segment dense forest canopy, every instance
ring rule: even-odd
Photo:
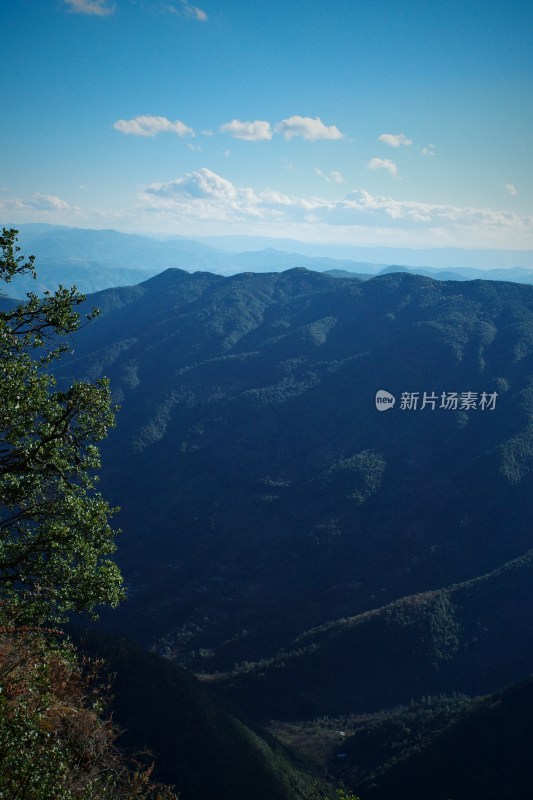
[[[518,783],[533,785],[525,761],[532,653],[531,449],[533,365],[533,294],[532,287],[486,281],[450,283],[395,272],[364,281],[297,269],[278,274],[222,276],[171,269],[137,286],[107,290],[86,300],[73,288],[28,297],[24,304],[4,297],[0,309],[0,342],[3,379],[0,389],[0,789],[26,800],[172,797],[171,783],[189,800],[219,792],[222,800],[302,800],[333,795],[326,776],[368,798],[425,797],[434,771],[440,775],[438,797],[514,799]],[[20,257],[14,231],[3,231],[2,274],[5,282],[34,272],[33,260]],[[100,632],[73,633],[75,646],[57,625],[78,610],[103,615]],[[126,731],[118,742],[127,752],[153,750],[155,756],[127,762],[117,748],[110,712]],[[505,764],[496,774],[494,730],[506,730]],[[102,633],[102,626],[133,635],[154,653]],[[375,400],[380,393],[398,399],[385,414],[378,413]],[[119,550],[110,518],[121,505]],[[486,756],[466,747],[473,735],[485,743]],[[195,668],[202,683],[175,663]],[[108,672],[117,672],[110,701]],[[206,751],[217,768],[205,770]],[[406,403],[405,396],[431,399]]]

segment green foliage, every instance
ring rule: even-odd
[[[74,333],[80,326],[80,318],[75,309],[85,298],[74,289],[60,288],[40,298],[30,292],[25,303],[0,313],[0,597],[22,608],[27,619],[60,618],[68,610],[92,612],[101,603],[116,605],[122,596],[119,568],[106,557],[115,550],[114,533],[108,522],[113,510],[95,489],[97,478],[94,471],[101,465],[97,445],[114,423],[108,383],[103,380],[94,385],[75,381],[66,391],[57,391],[49,366],[69,348],[57,339]],[[24,260],[16,243],[16,231],[4,229],[0,242],[0,280],[10,282],[15,276],[34,272],[33,259]]]
[[[93,612],[98,604],[116,605],[122,595],[122,580],[118,568],[107,556],[115,550],[114,533],[108,522],[113,510],[95,489],[100,461],[97,445],[114,421],[108,384],[103,380],[94,385],[77,381],[64,391],[58,391],[49,366],[69,348],[56,339],[70,335],[81,326],[76,308],[85,297],[62,286],[53,294],[47,292],[43,298],[28,292],[27,302],[0,312],[0,798],[16,800],[173,800],[171,789],[150,782],[151,767],[130,766],[115,746],[116,731],[103,714],[105,707],[103,689],[97,680],[99,663],[84,662],[60,632],[39,627],[46,620],[61,620],[69,610]],[[4,230],[0,240],[0,279],[7,283],[19,275],[35,275],[33,260],[18,255],[15,230]]]
[[[15,625],[15,618],[3,608],[0,632],[0,797],[9,800],[175,800],[175,795],[165,786],[150,783],[151,767],[144,768],[137,764],[130,767],[115,746],[116,730],[102,715],[105,705],[107,687],[103,686],[97,676],[102,664],[80,658],[68,642],[61,641],[56,632]]]

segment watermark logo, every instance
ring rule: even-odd
[[[384,390],[377,390],[375,397],[375,403],[377,411],[385,411],[393,408],[396,401],[395,396]]]
[[[498,392],[475,392],[471,391],[459,392],[438,392],[433,391],[415,392],[402,391],[400,397],[398,408],[402,411],[421,411],[427,409],[433,411],[437,410],[450,411],[495,411]],[[385,390],[377,390],[375,397],[375,403],[377,411],[385,411],[394,407],[397,398]]]

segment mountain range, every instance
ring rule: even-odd
[[[236,662],[266,659],[307,630],[341,617],[352,617],[410,596],[478,578],[523,555],[530,548],[531,376],[533,337],[533,288],[513,284],[438,282],[405,274],[386,275],[365,282],[333,278],[304,270],[228,277],[170,270],[136,287],[106,291],[89,299],[102,309],[102,316],[78,335],[72,358],[62,366],[64,377],[108,375],[121,409],[118,427],[104,448],[103,488],[123,510],[120,523],[127,533],[120,555],[132,595],[113,623],[197,669],[228,671]],[[373,400],[381,388],[400,398],[403,392],[434,393],[497,393],[495,409],[395,408],[381,415]]]
[[[136,286],[106,290],[88,297],[87,307],[98,306],[102,315],[78,332],[58,372],[59,383],[108,376],[120,410],[117,427],[103,446],[102,492],[122,509],[117,521],[124,533],[117,556],[127,581],[128,599],[117,612],[104,614],[102,627],[135,638],[141,645],[195,671],[210,692],[276,732],[284,725],[297,726],[297,743],[319,719],[336,719],[351,737],[345,761],[333,734],[327,768],[364,795],[394,798],[391,755],[381,747],[381,763],[355,769],[352,758],[361,737],[390,737],[391,726],[403,729],[402,781],[414,786],[410,765],[415,752],[429,765],[452,723],[467,727],[477,712],[467,699],[495,693],[528,677],[533,661],[532,613],[533,287],[497,281],[438,281],[401,271],[361,280],[296,269],[278,273],[223,275],[170,269]],[[428,696],[444,703],[421,746]],[[384,413],[376,400],[383,394],[396,400]],[[349,727],[345,720],[367,715],[364,727]]]
[[[334,245],[310,245],[299,241],[261,237],[214,237],[194,240],[181,237],[157,238],[108,230],[96,230],[32,223],[22,225],[12,224],[5,226],[19,229],[27,252],[36,256],[39,267],[37,280],[21,276],[7,288],[11,296],[23,298],[29,290],[41,294],[59,284],[76,285],[81,292],[91,293],[107,288],[137,284],[168,268],[180,268],[188,271],[207,270],[224,276],[247,271],[270,272],[302,267],[340,277],[355,277],[365,279],[385,271],[408,271],[441,280],[470,280],[475,279],[508,280],[533,284],[533,253],[529,251],[435,249],[431,250],[349,247]]]

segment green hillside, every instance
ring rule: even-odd
[[[252,796],[261,800],[301,800],[308,797],[320,776],[309,771],[309,765],[300,760],[299,764],[274,738],[263,731],[254,731],[237,719],[217,701],[212,699],[193,676],[169,661],[145,651],[126,640],[89,633],[75,636],[83,650],[104,659],[106,672],[111,675],[113,719],[122,731],[118,744],[130,753],[144,753],[143,760],[148,764],[155,762],[154,778],[175,786],[182,800],[201,800],[211,796],[226,800],[247,800]],[[324,796],[323,789],[317,792],[316,797]]]
[[[530,679],[470,705],[424,746],[416,748],[404,758],[382,769],[358,789],[364,800],[393,800],[399,796],[420,800],[430,797],[434,800],[470,800],[475,797],[489,800],[526,800],[533,795],[533,766],[531,758],[531,715],[533,711],[533,681]]]
[[[385,275],[362,283],[299,270],[279,274],[219,276],[170,270],[138,286],[102,292],[88,301],[101,307],[103,315],[76,338],[72,359],[62,367],[64,377],[108,375],[121,409],[117,428],[104,447],[103,492],[123,508],[119,521],[125,533],[118,557],[129,585],[130,598],[106,624],[201,671],[231,670],[235,663],[269,658],[304,631],[340,617],[353,617],[406,596],[439,589],[489,573],[530,550],[533,345],[533,288],[514,284],[482,282],[439,282],[406,274]],[[400,410],[401,392],[454,392],[498,392],[495,410]],[[376,390],[385,388],[398,398],[396,408],[382,415],[375,410]]]
[[[382,608],[327,624],[299,636],[289,647],[269,660],[244,664],[230,674],[215,676],[215,687],[237,700],[251,713],[264,719],[305,719],[326,715],[335,717],[358,712],[372,712],[432,695],[460,693],[471,695],[489,692],[529,674],[533,651],[533,557],[531,553],[479,578],[438,591],[406,597]]]
[[[279,274],[222,276],[169,270],[137,286],[104,291],[89,298],[85,307],[100,306],[102,316],[70,337],[72,351],[56,370],[59,386],[107,375],[120,412],[118,426],[103,446],[102,492],[120,507],[124,538],[117,557],[126,578],[128,599],[117,612],[105,611],[101,627],[133,635],[143,648],[90,635],[90,643],[116,673],[114,712],[127,750],[153,750],[157,765],[155,777],[177,786],[183,798],[309,798],[315,792],[306,762],[296,765],[284,747],[254,727],[274,719],[271,730],[311,758],[313,733],[326,721],[327,735],[318,764],[364,797],[422,796],[424,775],[443,770],[442,795],[465,797],[489,784],[517,792],[510,778],[515,750],[505,754],[499,784],[491,764],[472,753],[473,781],[461,761],[439,760],[441,751],[451,755],[486,712],[507,702],[469,699],[528,677],[533,659],[531,499],[533,447],[533,288],[506,283],[437,281],[404,273],[390,273],[364,282],[297,269]],[[500,723],[520,727],[528,708],[526,699]],[[375,401],[378,390],[394,394],[395,405],[381,414]],[[221,702],[244,710],[252,727],[221,707]],[[188,665],[200,675],[203,685],[176,664]],[[522,766],[526,735],[515,755]]]

